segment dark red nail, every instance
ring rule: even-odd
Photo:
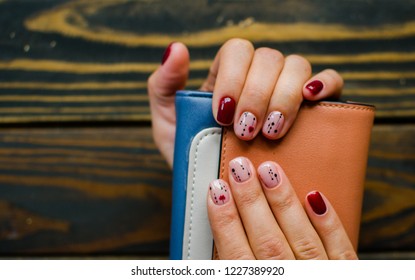
[[[224,125],[229,125],[232,123],[234,115],[236,104],[233,98],[225,96],[220,100],[219,105],[217,116],[217,121]]]
[[[320,193],[316,191],[314,192],[312,192],[307,195],[307,199],[310,205],[314,212],[318,215],[324,215],[322,214],[326,213],[327,209],[326,205]]]
[[[318,95],[316,94],[320,93],[324,86],[322,82],[318,80],[315,80],[306,85],[306,88],[314,95]]]
[[[162,64],[161,62],[162,66],[167,60],[170,55],[171,51],[171,48],[174,43],[175,42],[173,42],[169,44],[164,53],[162,59]]]

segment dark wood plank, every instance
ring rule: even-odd
[[[415,134],[415,127],[412,125],[402,125],[386,126],[376,126],[373,132],[371,148],[370,150],[362,222],[360,241],[360,250],[375,251],[389,250],[392,251],[409,251],[415,248]]]
[[[209,64],[220,45],[229,38],[240,37],[252,40],[256,46],[268,46],[276,48],[286,54],[297,53],[304,55],[313,63],[315,73],[327,67],[338,69],[344,76],[346,83],[344,94],[345,99],[376,104],[378,118],[415,117],[415,23],[411,12],[415,7],[415,1],[399,0],[391,2],[386,0],[366,1],[338,1],[331,3],[321,0],[297,0],[285,2],[268,0],[254,1],[194,1],[190,0],[160,1],[66,1],[62,0],[34,1],[0,1],[0,122],[7,123],[65,121],[150,120],[146,89],[146,80],[150,73],[158,67],[164,48],[172,41],[182,41],[189,46],[192,58],[189,88],[197,88],[206,75]]]
[[[130,127],[120,128],[87,128],[12,128],[0,130],[0,254],[65,254],[102,253],[121,254],[129,253],[146,256],[151,253],[166,256],[168,252],[171,188],[171,173],[153,144],[149,128]],[[413,141],[415,134],[415,127],[407,125],[381,125],[374,128],[370,154],[360,239],[360,253],[406,251],[415,250],[415,145]]]
[[[163,160],[158,153],[151,139],[151,134],[149,128],[111,128],[57,129],[5,129],[0,132],[0,254],[81,253],[162,253],[166,254],[169,235],[171,184],[171,174]]]

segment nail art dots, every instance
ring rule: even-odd
[[[235,132],[241,137],[246,139],[250,139],[253,138],[257,122],[257,119],[254,114],[253,114],[249,112],[244,112],[240,117],[240,118],[237,124],[236,122],[235,128]]]
[[[211,197],[213,201],[216,205],[222,205],[229,201],[229,188],[227,184],[222,180],[218,179],[211,182],[209,186],[209,190]]]
[[[247,160],[248,159],[242,158],[244,157],[239,157],[229,162],[229,166],[233,177],[235,181],[239,182],[243,182],[248,180],[251,176],[251,173],[249,164]]]
[[[263,133],[264,133],[269,136],[269,137],[274,138],[279,134],[282,128],[284,122],[284,118],[283,114],[277,111],[274,111],[269,114],[263,128]]]

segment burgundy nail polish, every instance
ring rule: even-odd
[[[318,191],[313,191],[315,192],[312,192],[307,195],[307,199],[310,205],[314,212],[318,215],[322,215],[326,213],[327,209],[326,205],[321,195]]]
[[[226,96],[220,100],[219,105],[217,116],[217,121],[224,125],[229,125],[232,123],[234,115],[236,104],[233,98]]]
[[[164,53],[162,59],[162,64],[161,62],[162,66],[167,60],[170,55],[172,46],[175,43],[173,42],[169,44]]]
[[[306,85],[306,88],[314,95],[318,95],[316,94],[320,93],[324,86],[322,82],[318,80],[315,80]]]

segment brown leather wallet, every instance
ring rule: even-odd
[[[280,140],[269,140],[260,135],[251,141],[241,141],[234,133],[232,127],[224,128],[222,138],[220,173],[220,178],[228,181],[228,173],[226,168],[230,160],[239,156],[244,156],[250,159],[256,168],[260,163],[270,160],[275,161],[281,165],[291,182],[300,200],[304,200],[307,193],[314,190],[321,191],[329,199],[339,216],[356,250],[357,248],[367,159],[375,108],[372,106],[355,103],[327,102],[319,102],[317,103],[304,103],[301,108],[294,124],[286,135]]]

